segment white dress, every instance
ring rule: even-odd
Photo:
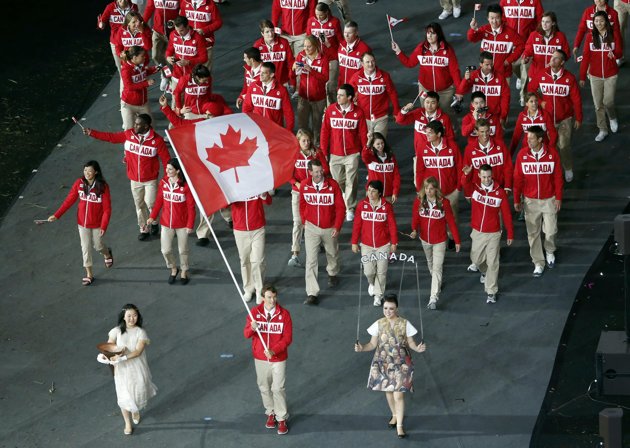
[[[145,349],[140,356],[115,364],[114,369],[114,375],[117,400],[119,407],[130,412],[137,412],[144,408],[150,398],[156,395],[157,390],[156,386],[152,383],[151,373],[148,366]],[[120,347],[125,347],[128,353],[136,350],[137,346],[140,341],[144,341],[148,345],[150,341],[145,330],[139,327],[130,328],[122,335],[119,327],[115,327],[109,333],[109,340],[113,341]]]

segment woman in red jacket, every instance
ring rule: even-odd
[[[559,30],[556,13],[549,11],[542,15],[541,22],[535,31],[531,32],[525,45],[525,49],[522,55],[523,62],[526,64],[532,61],[528,73],[529,80],[533,78],[540,72],[544,72],[547,68],[554,51],[557,49],[564,51],[568,56],[569,52],[569,44],[565,34]]]
[[[527,136],[526,131],[532,126],[540,126],[545,132],[545,143],[550,145],[555,148],[558,134],[550,114],[541,107],[539,107],[538,95],[534,92],[527,92],[525,96],[526,101],[524,110],[520,112],[516,122],[510,148],[510,153],[514,154],[515,150],[517,151],[523,146],[527,146]]]
[[[424,180],[423,186],[418,193],[412,208],[412,227],[411,238],[415,239],[419,233],[422,246],[427,260],[429,271],[432,277],[430,298],[427,308],[435,310],[441,289],[443,266],[446,250],[447,234],[446,230],[447,224],[453,236],[456,252],[460,251],[461,244],[457,226],[453,214],[450,202],[442,193],[436,177],[430,177]]]
[[[94,280],[92,268],[92,257],[90,245],[104,256],[104,262],[107,268],[112,268],[114,261],[111,248],[107,248],[103,241],[103,236],[106,232],[111,214],[111,201],[109,188],[102,174],[99,163],[95,161],[89,161],[84,165],[83,176],[76,180],[66,198],[57,211],[47,219],[51,223],[58,219],[79,199],[79,205],[77,209],[77,219],[83,257],[83,265],[87,273],[81,282],[85,286],[90,286]]]
[[[134,46],[138,46],[144,48],[148,53],[152,48],[152,29],[146,25],[142,16],[139,12],[131,11],[125,17],[122,27],[119,28],[115,38],[115,45],[116,51],[121,60],[125,60],[125,56],[124,51],[129,49]]]
[[[610,129],[615,134],[618,129],[618,122],[614,102],[617,80],[619,69],[616,61],[623,56],[623,45],[620,33],[614,29],[609,20],[606,12],[599,11],[594,14],[592,32],[587,35],[585,42],[582,62],[580,68],[580,86],[584,87],[587,71],[590,82],[592,95],[595,108],[597,125],[599,132],[595,139],[596,143],[604,140],[608,134],[608,126],[606,120],[606,113],[610,121]]]
[[[612,6],[608,5],[608,0],[593,0],[593,5],[586,7],[580,20],[574,43],[572,52],[577,61],[579,48],[585,36],[588,35],[593,28],[593,20],[595,13],[600,11],[605,12],[616,33],[620,34],[618,14],[616,10]]]
[[[123,130],[127,130],[132,128],[136,116],[143,113],[151,116],[148,98],[148,87],[153,85],[155,81],[147,77],[155,73],[159,70],[156,66],[149,67],[145,65],[147,53],[142,47],[134,46],[129,49],[124,51],[125,59],[122,66],[121,73],[121,77],[123,84],[123,89],[121,95],[121,113],[123,124]]]
[[[181,284],[185,285],[189,282],[188,269],[188,236],[193,230],[195,215],[195,205],[192,194],[183,175],[178,159],[172,157],[167,164],[166,175],[160,182],[155,204],[146,225],[152,225],[161,210],[160,223],[162,227],[161,234],[161,250],[168,268],[171,270],[168,280],[169,285],[174,283],[180,270],[176,265],[176,261],[172,251],[173,241],[176,234],[181,268]]]
[[[378,180],[382,182],[383,186],[383,197],[392,204],[396,202],[400,189],[401,179],[398,164],[395,156],[391,148],[382,134],[375,131],[370,137],[367,145],[362,152],[362,159],[368,170],[368,177],[366,187],[366,191],[371,180]]]

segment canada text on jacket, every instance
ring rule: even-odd
[[[524,174],[529,175],[548,174],[552,174],[554,170],[555,162],[522,162],[522,169]]]
[[[322,205],[329,206],[334,204],[334,194],[330,193],[304,193],[303,196],[306,203],[310,205]]]
[[[446,156],[432,157],[424,156],[423,159],[425,167],[430,168],[447,168],[454,167],[454,156]]]
[[[513,47],[513,43],[511,42],[495,41],[483,39],[481,43],[481,51],[487,51],[493,54],[506,54],[511,52]]]
[[[477,202],[483,204],[487,206],[496,207],[500,207],[502,200],[501,198],[495,196],[485,195],[481,194],[479,191],[475,190],[472,195],[472,199]]]

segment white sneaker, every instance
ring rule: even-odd
[[[370,297],[373,297],[374,295],[374,285],[370,284],[369,283],[368,289],[368,293]]]
[[[251,301],[253,298],[253,293],[244,293],[242,297],[247,302],[251,302]]]
[[[487,304],[496,303],[496,294],[489,294],[488,293],[486,302]]]
[[[602,142],[608,135],[608,133],[600,130],[595,139],[596,142]]]
[[[520,78],[517,78],[516,81],[515,88],[518,90],[520,90],[522,86],[522,83]]]
[[[382,296],[380,295],[378,295],[374,297],[373,306],[378,307],[380,307],[382,304]]]
[[[167,78],[162,78],[160,82],[160,91],[164,92],[167,88],[169,83],[169,79]]]
[[[467,271],[470,272],[474,273],[479,271],[478,267],[473,263],[467,267]]]
[[[525,99],[524,97],[520,97],[519,103],[521,107],[524,107],[525,105]]]
[[[288,262],[288,266],[295,267],[303,267],[299,259],[296,255],[293,255]]]
[[[565,181],[568,183],[572,182],[572,181],[574,178],[574,174],[572,170],[566,170],[565,173]]]
[[[291,95],[291,99],[293,100],[297,100],[299,98],[299,94],[297,90]]]
[[[617,133],[618,129],[618,120],[616,119],[610,119],[610,128],[613,133]]]
[[[480,276],[480,283],[485,284],[486,276],[486,275],[482,273]]]
[[[536,265],[534,270],[533,273],[533,277],[537,278],[542,276],[542,275],[544,271],[544,268],[545,267]]]
[[[437,308],[437,304],[438,298],[437,296],[431,296],[429,302],[427,306],[428,309],[434,310]]]
[[[444,20],[452,14],[453,13],[445,10],[444,9],[440,15],[439,15],[438,19],[440,20]]]
[[[346,221],[348,222],[352,222],[354,219],[354,215],[355,217],[354,211],[350,210],[347,210],[346,215]]]
[[[461,7],[455,7],[454,5],[453,10],[453,17],[455,18],[459,18],[461,14]]]
[[[555,265],[555,256],[553,253],[549,253],[547,252],[546,254],[546,258],[547,266],[549,269],[553,269]]]

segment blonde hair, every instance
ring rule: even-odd
[[[425,188],[430,185],[434,187],[436,191],[436,205],[439,210],[443,210],[443,198],[444,196],[439,186],[439,181],[434,177],[432,176],[425,179],[423,183],[422,188],[417,192],[417,196],[420,201],[422,208],[429,208],[428,200],[426,196]]]

